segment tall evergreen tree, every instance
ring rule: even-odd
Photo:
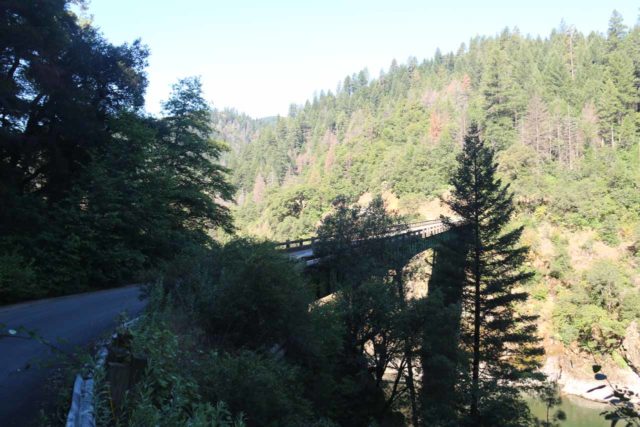
[[[227,170],[217,162],[225,147],[211,139],[212,132],[209,106],[202,96],[202,86],[199,78],[185,78],[173,86],[173,91],[169,99],[164,105],[165,118],[162,120],[160,133],[162,141],[161,148],[163,155],[162,168],[171,176],[173,184],[168,190],[172,199],[173,215],[176,227],[195,233],[194,237],[206,237],[204,232],[215,227],[221,227],[229,231],[233,230],[232,220],[229,209],[220,202],[230,202],[233,197],[233,188],[227,181]]]
[[[494,151],[483,144],[476,125],[472,125],[458,160],[460,164],[450,180],[454,190],[448,207],[463,221],[459,244],[465,245],[459,253],[464,254],[464,277],[462,281],[462,298],[461,343],[467,355],[468,368],[464,368],[470,382],[466,399],[468,407],[468,422],[474,426],[519,425],[527,413],[526,407],[519,397],[515,382],[534,375],[536,356],[543,352],[537,345],[535,317],[516,314],[515,306],[527,300],[527,293],[517,288],[533,274],[523,269],[528,248],[517,246],[523,228],[507,229],[514,210],[512,194],[496,175],[497,165],[494,161]]]
[[[608,28],[607,34],[609,49],[611,51],[615,50],[626,36],[628,29],[624,22],[622,15],[616,10],[614,10],[610,18]]]
[[[500,149],[509,146],[516,138],[514,122],[516,108],[514,104],[515,85],[511,73],[511,69],[506,52],[496,45],[490,52],[487,62],[483,85],[483,93],[485,102],[486,126],[487,136],[493,146]]]

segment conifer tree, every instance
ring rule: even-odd
[[[516,138],[514,126],[514,111],[518,108],[514,105],[515,85],[511,74],[512,70],[505,51],[496,46],[489,54],[483,85],[483,89],[486,130],[487,136],[492,146],[500,149],[508,147]]]
[[[232,219],[228,208],[218,201],[232,201],[234,188],[227,182],[227,170],[217,162],[225,147],[211,139],[212,131],[210,118],[211,110],[202,96],[202,87],[199,78],[185,78],[173,86],[173,91],[168,101],[163,105],[165,116],[161,124],[160,136],[163,143],[161,147],[164,170],[171,176],[173,183],[168,196],[174,201],[170,204],[174,207],[174,218],[178,227],[200,234],[206,229],[220,227],[229,231],[233,230]]]
[[[608,28],[607,35],[610,52],[611,51],[615,50],[619,45],[626,35],[628,29],[624,23],[622,15],[616,10],[614,10],[610,18]]]
[[[528,248],[517,246],[523,228],[507,229],[514,210],[512,194],[497,176],[493,150],[483,145],[476,125],[472,125],[459,158],[459,165],[451,180],[453,191],[449,207],[463,221],[456,245],[462,244],[464,276],[462,280],[462,312],[460,336],[467,367],[462,366],[464,376],[470,381],[468,387],[463,386],[468,410],[466,417],[471,425],[518,425],[527,415],[526,407],[520,399],[515,382],[533,376],[536,365],[535,357],[543,352],[537,345],[535,317],[519,315],[514,306],[527,300],[527,294],[517,287],[532,276],[523,266]]]

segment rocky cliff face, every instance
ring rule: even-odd
[[[632,322],[628,327],[621,354],[629,366],[623,368],[610,357],[604,358],[592,355],[580,350],[576,347],[565,347],[556,342],[554,350],[547,358],[542,370],[550,379],[558,382],[564,393],[578,396],[592,400],[606,402],[611,396],[613,392],[612,386],[620,388],[625,388],[634,392],[636,396],[640,396],[640,376],[638,369],[640,365],[640,331],[636,322]],[[608,382],[595,380],[592,368],[594,364],[602,365],[602,372],[607,375]],[[606,383],[606,387],[589,392],[590,390]]]
[[[622,345],[623,357],[629,366],[637,376],[640,376],[640,331],[637,321],[633,321],[626,330],[625,338]]]

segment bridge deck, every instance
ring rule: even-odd
[[[397,238],[401,239],[415,236],[419,236],[424,238],[439,234],[448,230],[449,226],[440,220],[430,220],[397,225],[389,228],[386,234],[387,238]],[[310,238],[291,240],[285,242],[277,243],[275,248],[287,252],[291,258],[302,260],[306,260],[307,265],[317,264],[318,260],[314,258],[313,246],[318,241],[318,237],[310,237]]]

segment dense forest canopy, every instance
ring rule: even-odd
[[[94,28],[79,21],[66,0],[47,0],[34,2],[12,1],[2,2],[0,33],[0,207],[0,302],[67,293],[123,284],[139,278],[142,271],[155,269],[192,245],[208,244],[212,227],[232,228],[230,214],[220,201],[230,201],[234,192],[226,180],[226,169],[214,163],[225,147],[210,141],[211,131],[210,110],[201,95],[201,85],[198,79],[183,79],[176,85],[160,119],[145,116],[142,111],[147,80],[145,72],[149,50],[139,41],[119,46],[112,45]]]
[[[228,163],[233,172],[232,182],[238,187],[239,225],[280,240],[312,234],[318,220],[336,195],[344,194],[356,200],[363,193],[389,190],[406,203],[416,198],[441,194],[446,188],[446,180],[470,120],[479,121],[487,141],[501,153],[504,173],[512,174],[519,199],[529,212],[544,208],[567,224],[603,226],[615,217],[638,220],[637,178],[640,65],[640,28],[626,28],[619,13],[613,12],[607,34],[583,34],[564,23],[544,39],[521,35],[517,29],[506,29],[495,37],[476,37],[453,52],[419,62],[412,57],[404,65],[393,61],[388,71],[373,79],[366,70],[346,77],[334,92],[321,93],[303,106],[292,106],[289,116],[278,118],[275,123],[261,127],[256,138],[231,155]],[[602,200],[602,206],[581,206],[585,192]],[[285,208],[304,204],[303,210]],[[622,190],[609,192],[608,187]]]

